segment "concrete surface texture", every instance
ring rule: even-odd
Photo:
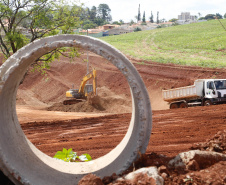
[[[1,127],[0,134],[0,169],[16,184],[38,184],[42,185],[63,184],[77,184],[80,178],[86,174],[93,173],[101,177],[107,176],[113,173],[120,173],[129,167],[134,160],[139,156],[139,153],[145,153],[150,137],[152,121],[151,116],[151,107],[147,91],[143,82],[140,76],[130,61],[120,52],[105,42],[92,38],[84,36],[72,35],[59,35],[41,39],[29,44],[10,57],[0,68],[0,123]],[[107,59],[120,70],[126,78],[130,87],[133,107],[131,121],[127,133],[118,146],[109,153],[102,157],[92,161],[84,163],[67,163],[51,158],[37,149],[25,136],[21,128],[17,117],[16,108],[16,95],[19,84],[28,67],[38,58],[52,50],[61,47],[78,47],[87,49]]]

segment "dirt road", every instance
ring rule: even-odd
[[[68,120],[65,121],[53,118],[57,112],[50,112],[48,116],[55,121],[45,121],[27,122],[21,124],[22,128],[30,141],[39,149],[48,155],[53,156],[58,150],[62,150],[62,148],[71,148],[80,154],[85,153],[89,153],[94,159],[104,155],[110,151],[121,141],[125,134],[132,114],[122,114],[108,115],[96,117],[96,115],[91,115],[85,118],[77,118],[75,113],[74,117],[69,113],[65,113],[64,117],[68,116]],[[147,153],[155,152],[169,156],[174,156],[181,152],[189,150],[193,143],[202,142],[209,138],[219,131],[226,129],[226,118],[225,105],[216,105],[218,106],[202,107],[197,107],[179,110],[171,110],[153,111],[153,126],[152,133],[149,145],[147,149]],[[22,115],[27,113],[24,110],[23,114],[19,114],[22,123],[23,122]],[[40,118],[37,113],[37,120]],[[35,119],[35,115],[31,116]]]

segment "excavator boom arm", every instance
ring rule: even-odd
[[[85,76],[83,78],[79,89],[79,93],[84,93],[85,86],[87,81],[93,78],[93,88],[95,96],[96,94],[96,71],[94,68],[93,71],[89,73]]]

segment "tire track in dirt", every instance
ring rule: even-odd
[[[123,138],[127,130],[131,116],[131,114],[119,114],[117,115],[110,115],[93,118],[86,118],[63,121],[41,122],[33,122],[22,124],[22,128],[30,141],[35,144],[35,146],[48,155],[53,156],[58,150],[62,150],[63,147],[68,148],[72,147],[74,151],[81,153],[88,152],[92,157],[97,158],[111,151]],[[154,111],[153,114],[153,126],[152,133],[149,145],[147,149],[147,153],[155,152],[170,156],[174,156],[179,153],[189,150],[193,143],[199,142],[203,142],[211,136],[212,136],[219,131],[226,129],[226,114],[225,105],[214,105],[216,106],[204,107],[194,107],[186,109]]]

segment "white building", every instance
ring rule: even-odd
[[[192,15],[190,15],[190,12],[182,12],[181,15],[178,15],[178,21],[176,21],[180,24],[185,24],[188,23],[186,24],[192,23],[197,21],[196,18],[196,16]]]

